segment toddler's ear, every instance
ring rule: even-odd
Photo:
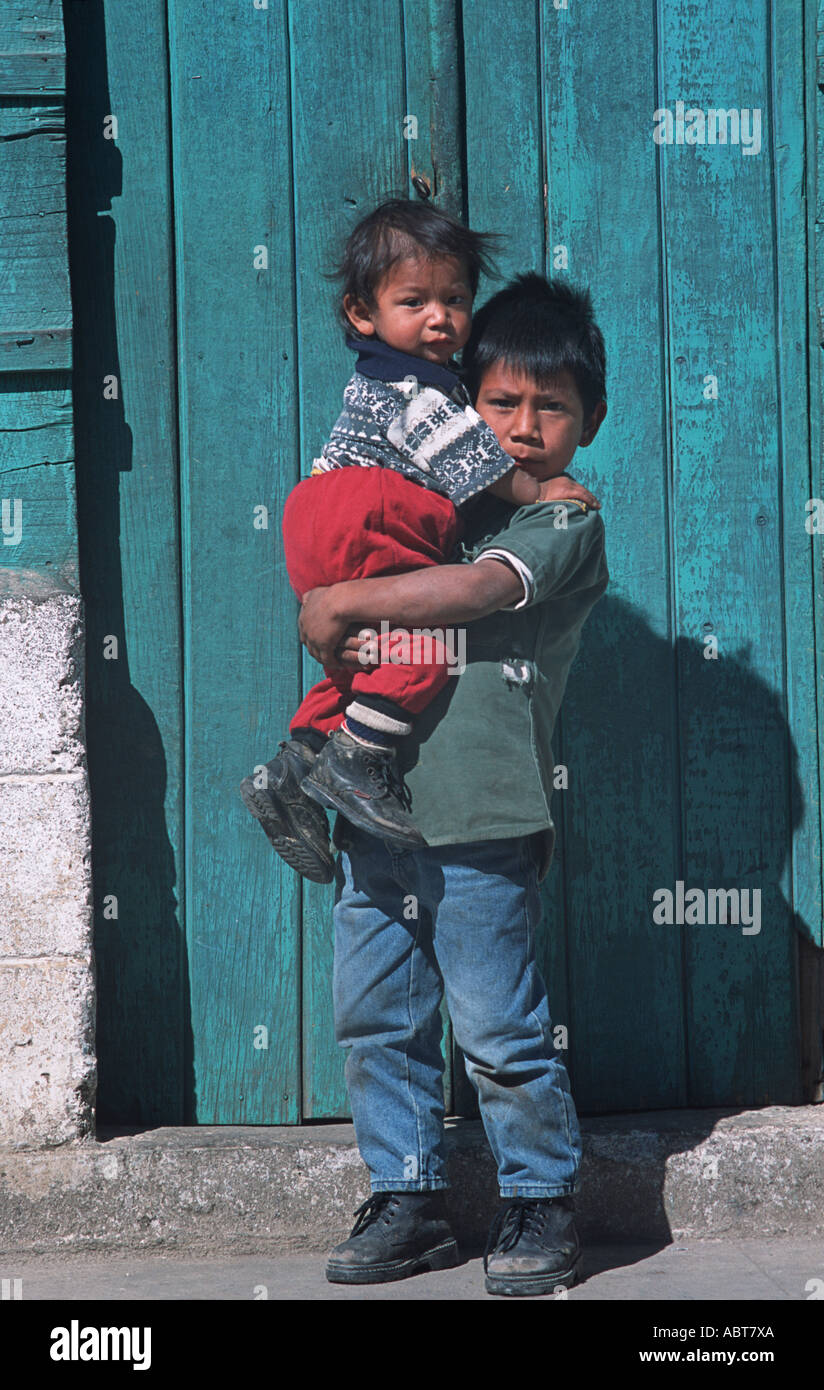
[[[375,329],[368,306],[361,300],[351,294],[346,294],[343,299],[343,308],[349,320],[356,329],[365,336],[371,336],[375,335]]]

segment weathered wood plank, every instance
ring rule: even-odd
[[[42,96],[46,93],[61,94],[65,87],[65,57],[60,0],[39,0],[35,7],[30,0],[5,0],[0,14],[0,96],[20,95]]]
[[[0,333],[0,370],[3,374],[15,372],[33,373],[47,371],[64,371],[71,367],[71,327],[58,329],[31,329],[25,328]]]
[[[232,8],[217,15],[211,3],[176,0],[169,7],[178,312],[186,750],[187,946],[190,987],[193,1090],[190,1123],[293,1123],[300,1118],[300,1022],[299,879],[274,853],[239,799],[238,783],[254,766],[273,756],[298,698],[297,606],[283,568],[279,526],[284,498],[297,477],[294,279],[286,6]]]
[[[77,539],[75,521],[75,482],[70,379],[68,374],[41,373],[0,375],[0,498],[3,502],[3,536],[0,540],[0,564],[56,572],[70,587],[77,587]]]
[[[805,169],[808,263],[808,372],[810,451],[810,495],[824,500],[824,337],[824,0],[812,1],[804,6],[806,71],[805,76],[806,156]],[[813,567],[812,602],[814,618],[813,642],[817,653],[824,651],[824,535],[812,535]],[[819,770],[818,821],[819,845],[824,845],[824,814],[822,750],[824,723],[824,667],[817,661],[816,681],[817,739]],[[824,947],[824,914],[823,910],[819,920],[819,945]],[[816,35],[822,58],[816,61]]]
[[[562,758],[569,771],[569,791],[556,794],[563,807],[570,1064],[576,1102],[584,1112],[678,1106],[687,1099],[679,932],[664,933],[652,923],[651,891],[675,877],[678,860],[676,739],[669,583],[666,385],[662,355],[661,249],[655,152],[649,135],[655,85],[654,15],[644,8],[621,26],[608,3],[558,10],[547,2],[540,6],[548,204],[547,248],[549,272],[589,286],[607,347],[608,416],[592,448],[576,456],[572,471],[602,499],[611,584],[588,621],[564,700]]]
[[[87,633],[86,680],[88,753],[92,795],[97,972],[98,1116],[108,1123],[184,1123],[186,1078],[184,1049],[186,982],[180,911],[182,858],[181,663],[171,221],[167,162],[156,157],[168,144],[167,68],[163,0],[140,6],[89,6],[81,0],[68,0],[65,13],[69,76],[67,102],[75,356],[74,399],[78,461],[78,526]],[[103,113],[118,114],[117,140],[104,138]]]
[[[3,63],[46,48],[62,69],[64,44],[62,16],[57,0],[46,0],[41,11],[42,27],[34,34],[30,7],[21,0],[10,0],[0,17],[0,183],[3,195],[3,214],[0,218],[0,492],[4,502],[3,531],[0,564],[56,571],[67,584],[76,588],[78,577],[72,400],[67,368],[71,365],[71,323],[66,226],[65,114],[62,101],[21,104]]]
[[[794,928],[799,937],[799,1004],[803,1100],[818,1099],[824,1070],[824,997],[819,984],[824,929],[820,819],[820,780],[816,686],[816,634],[814,597],[816,537],[807,532],[809,498],[815,496],[810,445],[810,398],[797,384],[809,380],[807,317],[809,256],[805,210],[806,164],[812,165],[812,149],[805,131],[805,101],[814,102],[812,86],[805,95],[803,8],[771,7],[769,32],[775,130],[773,141],[776,221],[777,359],[780,401],[777,423],[783,482],[782,496],[784,571],[783,582],[786,635],[784,658],[790,750],[792,844],[781,886],[792,908]]]
[[[806,219],[808,331],[807,346],[810,458],[810,498],[824,499],[824,453],[822,449],[822,422],[824,411],[824,178],[824,0],[811,0],[803,6],[805,122],[805,174],[803,191]],[[799,976],[802,1072],[805,1098],[818,1102],[824,1096],[824,911],[819,917],[817,929],[812,910],[802,916],[802,934],[799,945]],[[815,742],[818,754],[818,782],[817,815],[814,804],[808,808],[804,824],[815,823],[807,833],[817,834],[820,847],[824,842],[824,806],[821,795],[824,772],[821,749],[824,724],[824,670],[816,655],[824,649],[824,542],[821,533],[810,535],[812,574],[810,601],[812,612],[812,640],[816,658],[815,680],[816,730]]]
[[[470,225],[481,231],[494,231],[503,237],[495,258],[503,281],[524,270],[545,270],[544,203],[544,166],[538,42],[535,4],[530,0],[520,0],[497,12],[479,0],[467,0],[463,7],[463,39],[465,63],[465,101],[468,214]],[[501,281],[484,280],[479,289],[478,306],[501,286]],[[490,64],[490,52],[496,55],[494,64]]]
[[[301,474],[307,474],[340,410],[342,391],[355,362],[335,321],[335,288],[321,278],[335,263],[352,226],[385,196],[407,196],[407,146],[402,127],[408,110],[404,80],[405,64],[400,6],[312,6],[290,4],[297,277],[300,433],[297,459]],[[331,992],[333,946],[331,917],[335,887],[303,883],[303,1045],[304,1115],[308,1118],[347,1116],[350,1112],[343,1076],[344,1054],[334,1040]],[[323,674],[317,663],[304,656],[304,685],[307,689]],[[333,53],[337,71],[346,74],[346,92],[324,76]]]
[[[26,96],[41,98],[46,95],[58,95],[65,90],[65,65],[62,53],[36,52],[31,53],[9,54],[0,52],[0,92],[5,95]]]
[[[66,176],[64,115],[62,105],[51,104],[32,106],[0,103],[0,185],[3,197],[3,214],[0,218],[0,372],[31,372],[49,369],[64,370],[71,366],[71,312],[66,222]]]
[[[455,216],[461,217],[464,205],[461,109],[461,78],[458,41],[458,8],[453,0],[403,0],[403,19],[407,116],[416,124],[409,123],[407,145],[409,178],[421,178],[430,189],[432,201]]]
[[[800,1098],[796,1027],[795,943],[790,910],[782,891],[791,844],[789,768],[794,749],[787,724],[783,645],[781,517],[782,471],[777,424],[782,384],[776,369],[777,341],[774,214],[770,140],[773,112],[769,87],[767,6],[677,0],[659,7],[663,109],[682,99],[707,122],[709,109],[738,112],[739,141],[719,142],[662,144],[670,357],[674,431],[673,513],[683,794],[684,880],[687,888],[761,891],[761,931],[747,936],[736,925],[685,925],[690,1098],[692,1105],[793,1103]],[[742,127],[742,110],[760,112],[763,143],[746,154],[742,133],[755,137],[755,117]],[[800,142],[801,131],[783,109],[784,137]],[[711,658],[706,639],[717,640],[718,658]],[[689,127],[698,136],[702,122],[693,116]]]

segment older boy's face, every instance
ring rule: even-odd
[[[347,314],[358,329],[369,337],[374,335],[398,350],[441,364],[449,360],[467,341],[471,326],[472,296],[466,276],[466,269],[459,260],[450,257],[430,260],[409,257],[397,262],[383,279],[375,294],[375,307],[369,308],[357,302],[345,304]]]
[[[567,469],[578,447],[586,447],[593,439],[606,412],[606,405],[601,402],[585,425],[583,405],[574,379],[568,371],[562,372],[551,387],[540,386],[532,379],[498,361],[487,369],[481,381],[475,405],[478,412],[494,431],[502,447],[517,465],[539,481],[560,475]]]

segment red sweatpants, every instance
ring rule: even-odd
[[[448,561],[463,526],[451,501],[388,468],[351,465],[303,478],[287,497],[283,517],[284,552],[289,580],[299,599],[311,588],[351,579],[393,575]],[[356,670],[326,669],[326,677],[307,693],[290,724],[290,731],[308,726],[326,734],[341,725],[347,704],[362,695],[378,695],[394,701],[411,715],[426,707],[449,679],[448,653],[442,643],[432,641],[432,662],[388,663]],[[397,639],[405,630],[391,628],[388,638],[398,652]],[[374,614],[369,625],[380,635],[381,614]]]

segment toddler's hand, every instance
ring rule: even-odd
[[[539,501],[573,500],[581,502],[596,510],[600,509],[601,504],[591,492],[566,474],[562,474],[546,480],[540,484],[540,492]]]

